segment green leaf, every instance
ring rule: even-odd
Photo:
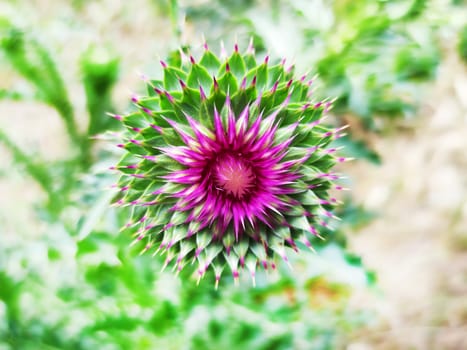
[[[112,106],[111,95],[112,90],[118,78],[119,68],[119,59],[113,56],[108,52],[102,49],[89,48],[82,56],[80,62],[83,83],[86,95],[86,103],[89,116],[88,135],[95,135],[104,131],[118,124],[117,120],[109,117],[105,114],[113,110]]]
[[[110,201],[113,195],[111,191],[102,193],[100,197],[96,198],[94,205],[90,208],[78,232],[77,236],[79,240],[81,240],[88,236],[95,227],[107,209]]]
[[[19,73],[33,85],[45,102],[51,105],[56,109],[63,120],[67,131],[71,139],[76,145],[85,147],[82,144],[83,141],[80,136],[75,122],[73,108],[68,96],[65,85],[54,61],[45,46],[26,35],[22,30],[8,23],[7,28],[3,30],[0,47],[4,52],[6,57],[17,72]]]
[[[201,95],[199,89],[194,89],[187,86],[183,90],[183,97],[181,101],[181,109],[182,109],[190,115],[195,115],[198,111],[199,107],[198,107],[201,103]]]
[[[255,55],[251,54],[245,54],[243,57],[243,58],[245,65],[245,69],[249,71],[253,69],[257,66]]]
[[[102,263],[95,267],[91,267],[86,271],[85,276],[86,281],[94,286],[101,294],[106,295],[111,295],[115,293],[117,289],[118,279],[117,281],[118,273],[118,267],[109,265],[104,263]]]
[[[239,52],[235,52],[229,57],[228,61],[230,68],[231,71],[235,76],[238,80],[241,80],[244,76],[246,72],[246,67],[242,57]]]
[[[286,82],[288,79],[292,77],[292,74],[286,74],[284,67],[282,64],[276,64],[268,69],[268,85],[267,83],[268,88],[271,88],[277,81],[282,82]]]
[[[205,68],[210,75],[210,76],[214,76],[218,71],[221,65],[221,64],[219,60],[216,55],[213,54],[210,50],[206,50],[201,58],[199,62],[199,64]]]
[[[251,70],[253,71],[248,72],[247,76],[256,76],[256,86],[258,90],[259,91],[263,91],[267,89],[268,81],[268,67],[266,63],[262,63],[262,64],[257,67],[258,68]]]
[[[395,70],[400,79],[413,79],[422,80],[431,78],[435,75],[435,70],[439,62],[439,56],[434,52],[428,52],[418,48],[406,48],[401,50],[396,57],[395,64]]]
[[[237,92],[238,88],[238,84],[237,80],[234,75],[230,72],[226,72],[218,81],[220,89],[226,92],[227,93],[231,96],[235,94]]]
[[[466,65],[467,63],[467,25],[466,25],[459,31],[459,35],[457,49],[460,56]]]
[[[208,71],[202,66],[199,64],[195,63],[191,65],[191,69],[186,82],[189,87],[195,89],[199,89],[200,85],[206,92],[211,91],[212,86],[213,82],[212,78]]]
[[[186,73],[180,69],[170,66],[168,66],[164,68],[164,81],[163,79],[165,91],[166,90],[170,92],[174,90],[179,90],[180,88],[180,84],[179,80],[185,81],[186,79]]]
[[[164,89],[164,84],[162,80],[149,80],[146,85],[146,87],[147,93],[149,97],[154,97],[159,95],[155,92],[154,88],[160,89],[160,90]]]
[[[309,231],[310,229],[310,225],[306,217],[304,216],[300,216],[298,217],[289,217],[287,218],[287,222],[294,228],[306,231]]]

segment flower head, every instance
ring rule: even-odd
[[[148,89],[148,96],[132,98],[137,110],[124,116],[113,115],[126,126],[125,140],[119,146],[127,151],[115,169],[122,171],[115,203],[131,206],[131,219],[127,226],[135,232],[135,242],[145,241],[144,251],[149,250],[165,255],[165,266],[171,264],[179,272],[188,262],[197,261],[197,273],[200,278],[212,267],[217,284],[226,265],[236,280],[241,269],[248,269],[254,281],[255,269],[273,267],[276,255],[287,261],[286,246],[298,251],[298,243],[311,248],[312,237],[318,237],[322,227],[327,228],[333,216],[331,210],[337,201],[328,194],[338,176],[330,170],[338,162],[346,159],[335,156],[335,149],[327,147],[332,140],[340,136],[341,129],[329,129],[322,122],[331,102],[311,102],[310,81],[304,76],[298,79],[293,78],[293,67],[285,67],[285,60],[271,65],[268,55],[262,62],[257,62],[252,44],[243,55],[236,44],[231,56],[223,59],[216,56],[206,46],[199,60],[181,51],[168,62],[161,62],[164,74],[162,80],[145,79]]]

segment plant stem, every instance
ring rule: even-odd
[[[50,175],[44,167],[34,163],[31,158],[18,147],[7,135],[4,131],[0,129],[0,141],[11,153],[13,155],[14,161],[24,166],[28,174],[51,196],[53,192],[51,177]]]

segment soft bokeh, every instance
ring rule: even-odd
[[[464,0],[336,1],[314,0],[166,1],[6,0],[0,7],[0,349],[353,349],[467,349],[467,76],[467,5]],[[315,254],[290,254],[293,270],[280,264],[278,271],[260,275],[254,289],[246,275],[238,287],[227,281],[216,291],[207,279],[199,287],[188,273],[175,278],[170,271],[160,272],[161,261],[129,245],[132,239],[119,231],[125,217],[108,206],[114,177],[106,170],[117,158],[112,142],[105,142],[105,130],[119,130],[105,112],[127,110],[131,93],[143,88],[139,74],[157,76],[161,71],[159,60],[181,45],[192,45],[196,53],[205,38],[214,50],[219,50],[221,39],[229,49],[236,40],[244,49],[252,36],[259,54],[285,58],[296,65],[296,73],[318,73],[317,93],[337,98],[330,123],[349,124],[349,136],[341,141],[345,154],[358,159],[340,168],[348,177],[343,184],[351,189],[340,212],[342,222]]]

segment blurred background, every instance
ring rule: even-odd
[[[467,349],[467,2],[460,0],[212,0],[186,1],[170,0],[5,0],[0,3],[0,350],[35,349],[316,349]],[[290,254],[293,270],[279,264],[278,272],[260,275],[255,289],[246,275],[236,287],[227,275],[217,292],[208,277],[198,287],[189,274],[176,278],[172,272],[160,272],[161,262],[148,254],[140,256],[138,247],[129,247],[131,238],[119,231],[126,214],[108,207],[111,186],[117,179],[106,170],[117,159],[113,144],[104,140],[106,131],[119,129],[105,113],[129,109],[131,93],[142,91],[141,72],[151,77],[160,74],[159,60],[181,45],[191,45],[196,53],[205,39],[217,53],[222,39],[229,51],[236,40],[244,50],[252,37],[259,56],[286,57],[300,75],[308,71],[318,75],[316,96],[337,97],[332,113],[334,123],[350,125],[348,136],[339,141],[344,153],[357,159],[338,169],[349,177],[342,183],[350,189],[338,213],[343,221],[315,253]]]

